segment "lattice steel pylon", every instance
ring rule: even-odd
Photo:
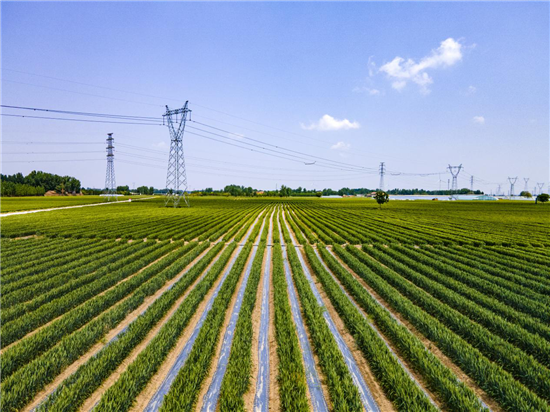
[[[448,169],[452,176],[452,180],[451,193],[458,191],[458,185],[457,178],[462,168],[462,163],[458,166],[451,166],[449,163]]]
[[[385,186],[384,182],[385,168],[385,163],[381,161],[379,169],[380,178],[379,189],[380,191],[384,191],[384,186]]]
[[[514,190],[515,184],[518,178],[519,177],[513,177],[515,178],[509,177],[508,178],[508,179],[510,183],[510,192],[509,196],[511,197],[514,196]]]
[[[166,195],[165,205],[166,207],[172,200],[174,208],[178,206],[182,198],[187,206],[190,205],[186,194],[187,190],[187,182],[185,165],[183,147],[183,136],[186,122],[190,116],[191,111],[188,107],[188,100],[183,107],[179,109],[171,110],[166,105],[166,112],[163,116],[165,123],[168,127],[170,134],[171,142],[167,173],[166,187],[168,191]]]
[[[528,186],[529,178],[523,178],[523,179],[525,183],[524,187],[524,191],[527,192],[529,191]]]
[[[544,183],[541,183],[537,182],[538,192],[538,194],[542,194],[543,189],[544,185]]]
[[[116,185],[114,165],[114,142],[113,133],[108,133],[108,136],[106,140],[107,146],[107,165],[105,182],[105,186],[106,200],[109,201],[112,199],[116,199]]]

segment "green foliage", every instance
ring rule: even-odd
[[[542,202],[540,203],[545,203],[549,201],[550,199],[550,195],[545,193],[544,193],[537,195],[537,201]]]
[[[80,191],[81,185],[79,180],[70,176],[61,176],[40,171],[33,171],[26,176],[19,173],[12,175],[0,175],[2,183],[2,196],[33,196],[42,195],[47,191],[54,190],[60,193],[76,193]]]
[[[528,198],[532,198],[533,197],[531,193],[528,191],[522,191],[519,196]]]
[[[379,204],[380,208],[384,203],[388,203],[389,201],[389,196],[386,192],[382,191],[377,191],[375,195],[374,196],[375,201]]]

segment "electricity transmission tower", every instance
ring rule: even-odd
[[[108,138],[106,139],[107,147],[107,165],[105,182],[106,194],[106,200],[109,201],[112,199],[116,199],[116,186],[114,164],[114,150],[113,141],[114,143],[113,133],[108,133]]]
[[[457,178],[462,168],[462,164],[458,166],[451,166],[449,163],[448,169],[452,176],[452,180],[451,193],[458,191],[458,185]]]
[[[514,197],[514,187],[516,182],[518,178],[518,177],[513,178],[509,177],[508,178],[508,179],[510,183],[510,199],[513,195]]]
[[[530,191],[528,189],[528,184],[529,178],[523,178],[524,182],[525,182],[524,191],[526,192]]]
[[[473,193],[474,178],[474,176],[472,175],[470,181],[470,183],[471,187],[470,189]]]
[[[384,183],[385,167],[385,163],[383,162],[380,163],[379,171],[380,177],[379,190],[384,191]]]
[[[495,194],[500,195],[501,195],[501,184],[498,184],[497,193]]]
[[[163,117],[169,129],[171,141],[170,152],[168,164],[166,185],[167,191],[165,205],[166,207],[171,201],[176,208],[182,198],[188,207],[189,205],[188,199],[186,194],[187,190],[187,182],[185,165],[183,147],[183,137],[185,125],[189,114],[189,118],[191,111],[188,107],[188,100],[182,108],[171,110],[166,105],[166,112]]]
[[[537,181],[538,190],[538,194],[542,194],[544,183],[538,183]]]

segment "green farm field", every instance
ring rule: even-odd
[[[550,206],[528,202],[476,202],[392,201],[381,208],[371,199],[223,198],[191,198],[191,208],[166,208],[160,198],[95,207],[66,209],[2,217],[1,260],[1,411],[245,411],[438,411],[550,411]],[[99,197],[14,199],[2,204],[2,212],[91,203]]]
[[[81,205],[98,203],[102,203],[106,202],[105,197],[89,195],[83,196],[58,196],[44,197],[40,196],[18,197],[2,197],[0,201],[0,209],[1,213],[7,213],[11,212],[32,210]],[[150,196],[119,196],[116,200],[127,200],[130,198],[134,198],[138,199],[141,197],[145,198]]]

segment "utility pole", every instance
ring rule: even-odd
[[[450,179],[448,179],[448,191],[450,191]]]
[[[528,184],[529,178],[523,178],[523,179],[525,183],[524,187],[524,191],[527,192],[529,191],[528,186]]]
[[[383,162],[381,162],[379,168],[380,179],[379,188],[380,191],[384,191],[384,183],[385,167],[385,163]]]
[[[511,199],[513,195],[514,197],[514,187],[516,182],[518,178],[519,177],[513,177],[515,178],[509,177],[508,178],[508,179],[510,183],[510,197]]]
[[[187,182],[183,146],[183,137],[185,125],[189,114],[189,119],[191,111],[188,107],[188,100],[182,108],[171,110],[166,105],[166,113],[162,116],[168,127],[171,140],[170,151],[168,164],[166,185],[167,191],[165,205],[166,207],[171,201],[176,208],[182,198],[188,207],[189,203],[187,196]]]
[[[500,195],[501,195],[501,184],[498,184],[497,193],[496,192],[497,196]]]
[[[457,178],[462,168],[462,163],[458,166],[451,166],[449,163],[448,169],[452,176],[452,181],[451,194],[452,196],[452,193],[458,191],[458,185]]]
[[[116,186],[114,164],[114,142],[113,133],[108,133],[108,136],[106,140],[107,146],[107,165],[105,182],[105,186],[106,200],[109,201],[116,198]]]

